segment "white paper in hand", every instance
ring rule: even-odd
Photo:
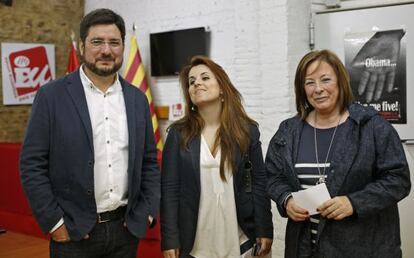
[[[292,193],[292,196],[295,202],[295,204],[302,208],[307,210],[309,213],[309,215],[314,215],[319,213],[315,209],[322,204],[324,202],[330,199],[332,199],[331,198],[325,183],[321,183],[321,184],[316,185],[307,189]]]

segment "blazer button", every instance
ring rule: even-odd
[[[88,161],[88,166],[91,167],[92,167],[93,163],[92,161]]]
[[[87,195],[91,195],[92,194],[92,190],[88,189],[90,190],[87,190]]]
[[[332,175],[335,171],[336,170],[332,169],[331,171]]]

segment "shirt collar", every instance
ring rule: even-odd
[[[103,93],[88,77],[84,71],[84,65],[82,65],[79,70],[80,70],[80,75],[81,81],[85,90],[91,90],[97,91],[101,93]],[[118,73],[116,73],[116,77],[114,82],[108,89],[106,93],[123,91],[122,90],[122,87],[120,82]]]

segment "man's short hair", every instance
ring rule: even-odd
[[[80,38],[82,42],[85,42],[87,36],[89,32],[89,28],[96,25],[106,25],[115,24],[120,31],[121,32],[122,42],[126,41],[125,40],[125,24],[123,19],[121,16],[109,9],[101,8],[102,9],[97,9],[91,12],[84,16],[80,24]]]

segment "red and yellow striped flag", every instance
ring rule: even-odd
[[[126,80],[132,84],[140,89],[144,92],[148,100],[151,114],[155,140],[157,148],[157,155],[159,161],[162,155],[163,143],[160,134],[157,117],[155,111],[155,107],[150,88],[148,83],[139,51],[138,46],[137,40],[135,34],[131,38],[130,50],[124,76]]]

